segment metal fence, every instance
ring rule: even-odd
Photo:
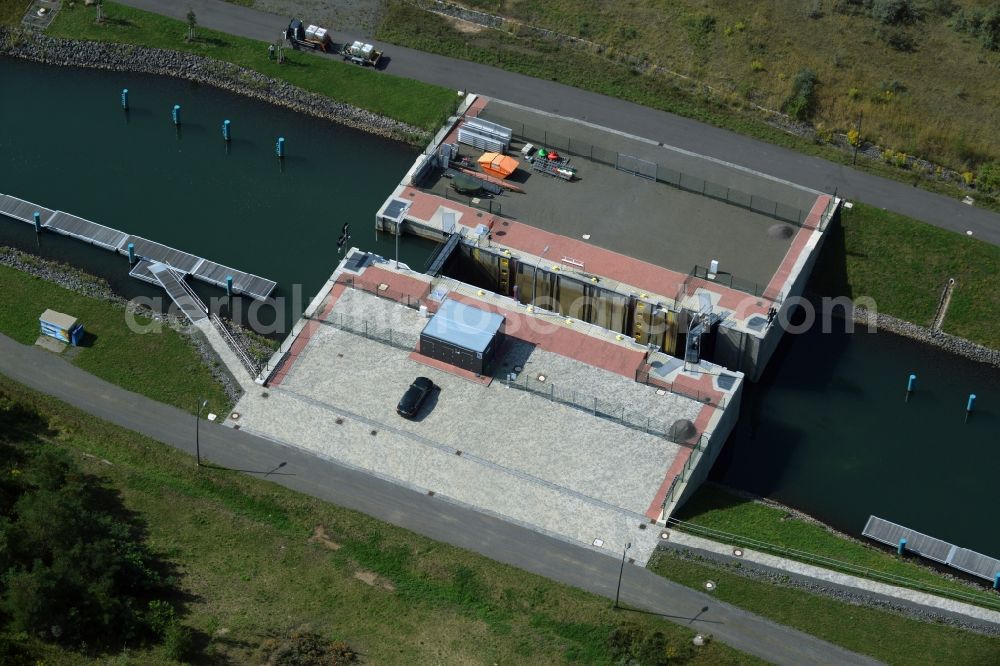
[[[521,122],[499,119],[505,125],[510,127],[517,138],[527,142],[532,142],[551,150],[577,156],[693,193],[708,197],[764,215],[800,226],[814,227],[807,224],[808,211],[763,197],[751,194],[715,183],[696,176],[678,171],[659,163],[604,148]]]
[[[396,329],[370,320],[341,313],[332,313],[329,318],[320,323],[398,348],[405,351],[413,351],[417,347],[420,335],[412,331]]]
[[[665,438],[670,441],[687,446],[696,446],[700,439],[691,438],[683,441],[674,440],[670,434],[670,423],[650,417],[641,411],[627,409],[623,405],[600,399],[589,393],[559,386],[549,381],[541,381],[527,373],[521,373],[512,380],[510,375],[501,375],[496,378],[506,386],[533,393],[558,403],[563,404],[614,422],[629,428]]]
[[[901,586],[961,601],[1000,611],[1000,601],[991,593],[977,593],[973,590],[966,591],[929,584],[909,578],[861,566],[821,555],[784,547],[741,535],[724,532],[692,523],[670,518],[667,521],[668,526],[714,541],[737,547],[768,553],[896,586]]]
[[[636,382],[662,389],[697,401],[706,404],[724,408],[726,404],[725,396],[714,392],[708,392],[681,386],[651,377],[649,363],[643,363],[637,370],[635,376]]]

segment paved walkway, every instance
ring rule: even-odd
[[[1000,246],[1000,215],[902,183],[870,174],[675,115],[595,93],[470,62],[440,56],[385,43],[372,42],[389,57],[388,73],[456,89],[466,90],[556,114],[562,114],[717,159],[807,187],[885,208],[963,234],[969,229],[980,239]],[[125,4],[182,20],[190,7],[196,12],[200,26],[273,43],[287,25],[288,18],[216,0],[190,0],[182,3],[165,0],[119,0]],[[331,31],[331,38],[338,43],[356,40],[360,35]]]
[[[907,588],[885,584],[865,578],[858,577],[749,549],[743,548],[743,555],[738,558],[733,555],[733,546],[673,529],[669,531],[669,542],[674,546],[694,549],[721,556],[730,561],[751,563],[816,581],[856,590],[887,598],[891,602],[910,607],[922,607],[941,614],[980,621],[986,624],[1000,626],[1000,612]]]
[[[620,561],[472,510],[464,506],[414,492],[328,460],[316,458],[300,450],[208,422],[201,425],[201,452],[214,463],[263,476],[283,461],[288,475],[267,477],[289,488],[363,513],[548,578],[612,599],[614,595]],[[630,607],[651,612],[715,638],[735,648],[779,664],[874,664],[878,662],[721,602],[705,594],[680,586],[639,567],[628,567],[622,582],[621,600]],[[101,418],[193,454],[190,414],[127,391],[84,372],[59,357],[0,335],[0,373]]]

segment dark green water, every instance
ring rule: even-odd
[[[298,283],[307,302],[340,260],[334,245],[344,222],[352,223],[353,245],[391,256],[393,239],[374,240],[374,213],[416,156],[413,148],[208,88],[166,78],[52,68],[0,59],[0,190],[278,281],[285,318],[299,314],[292,292]],[[816,331],[786,338],[760,385],[747,388],[742,417],[712,475],[722,482],[778,499],[850,533],[858,534],[870,512],[995,557],[1000,554],[1000,536],[992,526],[992,510],[1000,504],[1000,485],[995,481],[1000,451],[1000,372],[890,334],[821,334]],[[125,259],[53,234],[43,234],[39,249],[31,225],[0,218],[0,240],[68,262],[107,278],[121,295],[163,295],[159,290],[128,277]],[[432,246],[409,238],[402,244],[401,259],[419,268]],[[273,152],[276,136],[286,136],[287,154],[283,172]],[[918,374],[918,390],[908,404],[902,400],[908,373]],[[226,117],[232,121],[234,138],[228,155],[219,128]],[[964,424],[965,399],[970,391],[979,395],[973,420]],[[169,117],[174,103],[182,104],[182,129],[179,136]],[[132,110],[126,118],[118,103],[122,87],[129,87]],[[220,290],[194,283],[204,298],[221,295]]]
[[[1000,371],[888,333],[843,333],[842,322],[834,320],[841,333],[822,334],[818,325],[803,335],[786,335],[760,383],[746,388],[741,418],[710,476],[717,481],[782,501],[850,534],[859,535],[870,513],[991,556],[1000,556],[1000,533],[994,528],[995,511],[1000,505]],[[907,403],[904,399],[909,373],[917,374],[917,389]],[[978,394],[975,411],[966,424],[965,410],[968,393]]]
[[[0,88],[5,92],[0,108],[0,191],[153,240],[278,282],[277,297],[286,297],[284,316],[294,316],[293,285],[301,285],[306,304],[339,261],[335,243],[345,222],[351,222],[352,244],[390,256],[394,251],[391,238],[374,241],[374,214],[418,154],[412,147],[214,89],[170,78],[49,67],[0,58]],[[127,276],[127,260],[52,234],[43,234],[41,254],[64,259],[107,277],[123,295],[162,293]],[[32,227],[4,218],[0,220],[0,239],[36,250]],[[401,259],[419,268],[431,245],[408,239],[401,248]],[[233,139],[228,153],[220,131],[223,119],[231,119]],[[277,136],[286,137],[286,158],[282,166],[274,154]],[[169,115],[174,104],[181,104],[182,130],[176,130]],[[130,89],[130,112],[126,115],[120,105],[120,89]],[[204,297],[220,296],[222,291],[195,283]]]

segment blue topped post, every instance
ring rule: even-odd
[[[226,288],[227,296],[233,296],[233,276],[226,276]]]
[[[229,142],[231,139],[231,130],[230,126],[231,124],[230,120],[226,119],[223,123],[222,130],[223,137],[225,141]]]
[[[135,264],[135,258],[134,243],[128,243],[127,249],[128,251],[128,257],[130,266]]]
[[[993,587],[994,590],[1000,590],[1000,572],[998,572],[995,576]]]
[[[124,88],[121,93],[121,104],[123,109],[127,111],[129,108],[129,90],[126,88]]]
[[[181,116],[180,118],[181,106],[178,104],[174,104],[172,111],[172,118],[175,125],[179,126],[181,123]]]
[[[967,402],[966,413],[965,421],[967,422],[970,416],[974,409],[976,398],[976,394],[969,394]]]
[[[897,554],[901,556],[904,555],[906,549],[907,539],[904,537],[900,538],[897,549]]]
[[[285,156],[285,141],[284,137],[278,137],[276,145],[276,154],[278,158],[283,159]]]
[[[906,402],[909,398],[914,389],[917,376],[914,374],[910,374],[908,380],[906,392]]]
[[[41,215],[39,211],[35,211],[33,214],[34,226],[36,233],[41,233]]]

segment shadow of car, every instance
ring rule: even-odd
[[[434,390],[439,388],[429,379],[425,377],[417,377],[412,383],[399,401],[396,410],[399,415],[405,418],[412,419],[416,417],[425,401]]]

